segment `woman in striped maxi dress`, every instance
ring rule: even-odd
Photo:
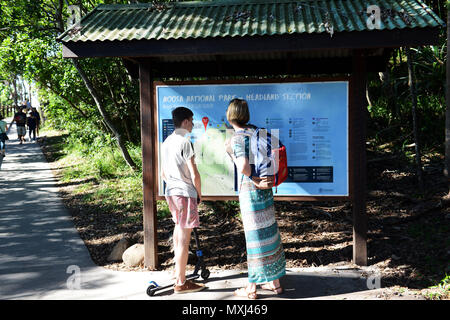
[[[285,258],[277,223],[275,218],[275,214],[272,189],[257,189],[250,178],[251,172],[249,161],[249,148],[250,138],[253,128],[248,123],[250,117],[247,102],[241,99],[233,99],[230,103],[227,110],[227,120],[233,127],[235,132],[231,140],[226,142],[226,147],[238,170],[239,182],[239,200],[246,241],[248,272],[248,283],[247,287],[236,290],[235,295],[248,297],[250,299],[257,299],[256,286],[258,283],[264,289],[280,294],[282,290],[279,279],[285,274]]]

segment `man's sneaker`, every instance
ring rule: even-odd
[[[187,293],[196,292],[200,291],[206,288],[203,284],[198,284],[193,282],[187,279],[183,285],[175,285],[174,288],[174,293],[179,294]]]

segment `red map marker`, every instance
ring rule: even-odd
[[[209,118],[208,117],[204,117],[203,116],[202,121],[205,127],[205,131],[206,131],[208,122],[209,122]]]

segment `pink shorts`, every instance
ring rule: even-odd
[[[174,195],[175,196],[166,196],[166,200],[168,204],[170,210],[172,214],[172,220],[182,228],[190,229],[199,227],[199,217],[197,207],[197,199],[193,198],[186,197]]]

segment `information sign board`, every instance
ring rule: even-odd
[[[226,110],[230,100],[237,97],[248,101],[250,112],[250,123],[279,135],[280,139],[287,149],[289,178],[276,189],[276,196],[349,196],[348,102],[349,81],[335,81],[314,81],[306,82],[215,84],[209,83],[195,84],[155,84],[157,112],[157,137],[160,151],[162,143],[174,130],[170,112],[181,105],[190,109],[194,112],[194,127],[192,133],[187,136],[193,144],[198,168],[202,179],[202,196],[237,196],[237,173],[233,164],[225,151],[224,142],[232,132],[226,118]],[[159,196],[164,195],[164,184],[161,178],[159,182]]]

